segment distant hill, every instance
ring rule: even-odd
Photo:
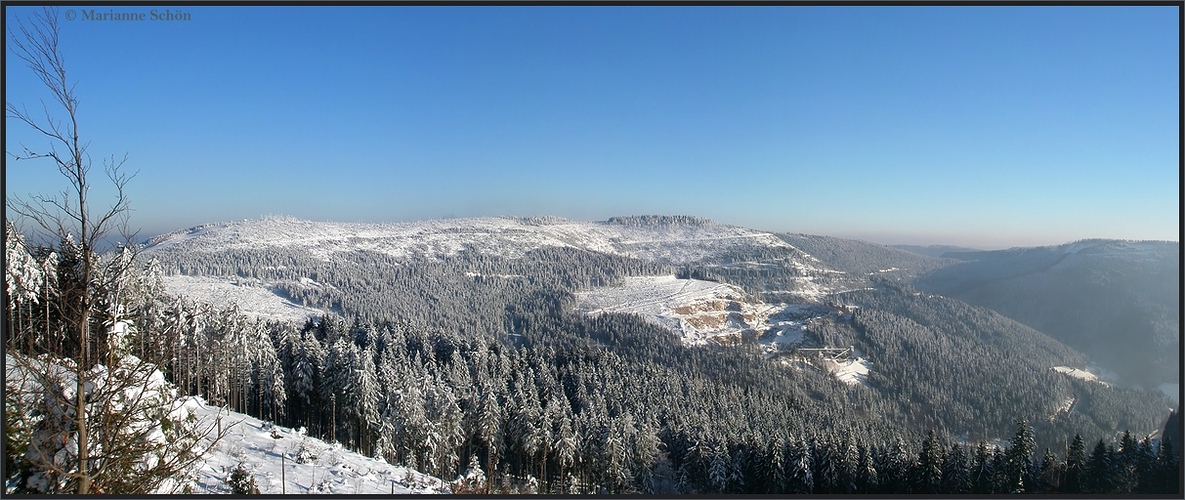
[[[919,289],[989,308],[1043,332],[1085,353],[1101,366],[1118,373],[1122,384],[1152,389],[1164,383],[1178,383],[1180,356],[1180,246],[1178,242],[1147,241],[1084,240],[1063,245],[990,251],[950,252],[945,256],[963,261],[959,264],[935,270],[918,279],[915,284]]]
[[[962,247],[912,247],[899,245],[891,246],[856,240],[825,236],[802,234],[778,234],[780,238],[794,246],[812,255],[828,265],[845,272],[869,275],[895,273],[901,276],[913,276],[951,265],[958,264],[956,260],[940,258],[938,249],[958,249]],[[927,249],[935,249],[932,251],[915,251],[910,248]]]
[[[824,300],[828,294],[852,288],[844,273],[836,271],[770,233],[687,216],[630,216],[595,222],[574,221],[557,217],[499,217],[435,220],[380,224],[318,222],[281,217],[207,224],[152,238],[141,254],[160,262],[167,288],[176,293],[213,302],[234,298],[248,313],[267,318],[300,318],[325,312],[378,318],[394,314],[419,317],[440,316],[446,310],[473,317],[473,303],[452,290],[482,286],[474,280],[502,279],[495,276],[533,275],[534,286],[580,289],[616,283],[624,276],[692,274],[714,280],[729,279],[755,293],[774,291],[777,297],[811,301]],[[432,304],[419,299],[438,294],[449,289]],[[489,312],[501,315],[500,305]]]

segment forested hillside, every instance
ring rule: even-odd
[[[750,233],[734,228],[703,244],[696,243],[713,224],[700,218],[618,218],[599,228],[612,253],[570,243],[491,250],[487,232],[439,231],[412,242],[333,241],[331,248],[302,239],[288,231],[303,224],[284,219],[285,240],[305,243],[240,245],[230,233],[207,233],[218,245],[187,246],[186,232],[159,240],[144,253],[136,292],[122,296],[121,309],[136,326],[127,344],[135,355],[156,365],[179,391],[331,441],[448,480],[480,471],[489,482],[469,485],[481,491],[712,493],[1138,492],[1175,491],[1176,445],[1157,438],[1172,405],[1164,396],[1084,382],[1053,371],[1054,366],[1083,367],[1085,356],[1047,336],[988,310],[913,289],[895,277],[864,273],[861,266],[921,269],[935,261],[911,255],[895,263],[896,250],[875,251],[869,265],[857,262],[868,249],[835,248],[836,266],[779,239],[763,247]],[[803,304],[801,347],[850,346],[870,366],[866,383],[849,383],[832,376],[819,356],[789,349],[771,354],[760,347],[761,331],[734,345],[686,346],[674,333],[637,315],[606,312],[592,315],[576,310],[576,291],[622,284],[627,276],[673,275],[730,282],[747,290],[751,302]],[[257,280],[292,302],[328,311],[302,323],[263,321],[234,304],[207,304],[163,292],[169,273]],[[25,294],[11,301],[6,319],[16,332],[7,348],[33,353],[52,339],[54,319],[40,314],[41,296]],[[21,281],[57,258],[43,249],[26,254],[14,249],[9,281]],[[390,247],[438,241],[441,249],[394,253]],[[632,230],[628,244],[605,228]],[[525,221],[543,228],[563,223],[554,219]],[[551,238],[523,232],[517,241]]]
[[[1178,242],[1134,242],[1110,240],[1086,240],[1060,246],[980,252],[949,253],[949,257],[960,259],[962,263],[933,271],[916,281],[919,289],[989,308],[1032,327],[1086,354],[1097,364],[1116,373],[1123,385],[1155,390],[1162,384],[1179,384],[1180,346],[1180,247]],[[1174,385],[1166,392],[1177,393],[1179,389]]]
[[[888,274],[899,277],[913,277],[955,264],[960,261],[915,253],[898,247],[882,245],[856,240],[825,236],[801,234],[778,234],[779,238],[819,259],[834,268],[850,273],[865,275],[873,275]]]

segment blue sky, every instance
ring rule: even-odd
[[[146,236],[202,223],[283,214],[316,220],[387,221],[494,215],[557,215],[586,221],[631,214],[689,214],[760,229],[854,237],[882,243],[956,244],[989,248],[1060,243],[1088,237],[1180,240],[1179,11],[1171,7],[288,7],[171,7],[154,9],[189,14],[186,21],[93,21],[78,7],[62,8],[62,49],[80,101],[80,131],[95,158],[128,153],[127,168],[140,171],[130,186],[134,225]],[[49,163],[5,161],[6,196],[59,191],[66,185]],[[11,54],[6,60],[6,101],[36,109],[49,94]],[[47,142],[8,118],[5,149],[43,148]],[[93,9],[151,14],[153,7]],[[7,23],[31,9],[6,7]]]

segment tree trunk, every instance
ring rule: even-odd
[[[87,310],[83,309],[80,322],[78,326],[80,343],[79,355],[76,365],[76,395],[75,414],[78,437],[78,488],[77,493],[83,495],[90,493],[92,478],[90,470],[89,443],[89,432],[86,411],[85,377],[88,348],[88,337],[89,315]]]

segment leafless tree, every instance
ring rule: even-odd
[[[213,443],[216,439],[201,440],[194,421],[169,423],[161,440],[161,421],[177,414],[173,395],[154,365],[129,354],[123,347],[129,333],[151,336],[151,332],[136,332],[132,318],[126,318],[123,307],[128,301],[128,279],[134,274],[135,248],[127,224],[130,210],[125,187],[133,177],[123,170],[127,157],[103,160],[103,170],[115,189],[114,202],[98,210],[89,198],[91,161],[87,143],[80,139],[78,116],[79,101],[62,57],[58,11],[50,7],[8,27],[10,52],[25,63],[53,97],[48,106],[43,100],[38,114],[6,101],[6,117],[27,125],[49,141],[43,150],[22,145],[19,152],[5,151],[13,161],[49,159],[70,185],[57,195],[6,196],[6,206],[44,245],[57,246],[56,290],[41,295],[63,326],[59,341],[46,340],[7,357],[6,390],[20,391],[17,397],[5,399],[21,412],[13,418],[29,432],[26,459],[42,474],[47,490],[64,489],[78,493],[150,493],[199,460],[202,443]],[[99,247],[117,233],[123,241],[113,252]],[[156,425],[143,426],[144,418]]]

